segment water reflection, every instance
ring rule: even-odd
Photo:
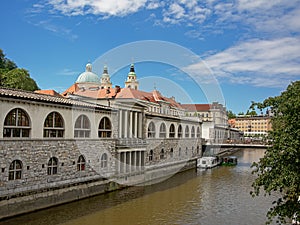
[[[5,224],[50,224],[78,225],[87,224],[91,225],[106,224],[145,224],[149,225],[154,224],[246,224],[264,224],[266,212],[271,205],[272,199],[263,197],[263,196],[253,199],[250,195],[251,187],[254,177],[251,173],[250,165],[263,155],[263,150],[257,149],[246,149],[240,151],[235,154],[238,158],[238,166],[234,167],[219,167],[209,170],[192,170],[178,174],[164,182],[150,186],[142,187],[132,187],[127,189],[106,194],[68,204],[10,219],[2,222]]]

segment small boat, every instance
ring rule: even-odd
[[[233,166],[237,165],[237,157],[235,156],[226,156],[228,157],[223,157],[222,160],[222,165],[227,166]]]
[[[209,169],[207,168],[212,168],[219,165],[220,163],[219,158],[214,156],[208,156],[200,158],[197,161],[197,167],[202,168]]]

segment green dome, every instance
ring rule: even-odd
[[[86,66],[86,71],[80,74],[76,81],[76,83],[100,83],[100,79],[99,78],[96,74],[92,72],[92,66],[89,62]]]

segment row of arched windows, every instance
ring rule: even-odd
[[[185,126],[184,135],[182,125],[179,125],[177,130],[178,138],[183,138],[181,137],[189,138],[189,137],[193,138],[197,137],[198,139],[201,135],[200,129],[201,128],[197,127],[197,131],[195,133],[195,128],[196,127],[192,126],[191,131],[191,137],[190,134],[190,129],[188,125]],[[150,122],[148,126],[148,138],[154,138],[156,137],[156,133],[155,126],[154,122]],[[167,136],[167,129],[165,123],[161,123],[160,125],[159,132],[159,138],[166,138]],[[175,124],[170,124],[168,131],[169,131],[169,138],[174,138],[176,134]]]
[[[13,160],[9,167],[8,176],[8,180],[17,180],[22,178],[23,166],[23,164],[21,160]],[[51,157],[48,162],[47,165],[47,175],[53,175],[58,174],[58,170],[59,164],[58,158],[54,157]],[[74,160],[73,164],[76,164],[77,170],[78,171],[85,171],[86,167],[86,160],[84,156],[80,155],[77,160],[77,164]],[[103,153],[101,157],[101,159],[100,164],[101,168],[107,168],[108,164],[108,158],[107,153]],[[42,165],[42,168],[44,168],[44,165]],[[29,169],[29,167],[26,168]]]
[[[164,148],[162,148],[159,154],[159,159],[164,159],[166,158],[166,154]],[[149,161],[153,161],[154,159],[154,151],[152,150],[150,150],[148,157]],[[171,158],[175,157],[174,156],[174,150],[175,149],[171,148],[169,153]],[[178,155],[179,157],[183,156],[182,154],[182,150],[180,147],[178,150]],[[188,147],[186,147],[185,151],[185,155],[188,155]],[[197,147],[197,154],[201,153],[200,152],[200,149],[198,145]],[[194,147],[193,146],[191,150],[192,152],[194,151]]]
[[[30,123],[30,119],[28,115],[24,110],[19,108],[15,108],[9,112],[5,118],[3,130],[3,136],[8,138],[13,137],[29,137],[31,127]],[[56,112],[49,113],[44,122],[43,137],[52,138],[60,138],[64,137],[64,121],[62,115]],[[91,126],[90,121],[86,115],[80,115],[76,120],[74,128],[74,138],[89,138],[91,131]],[[110,119],[107,117],[103,117],[100,121],[98,128],[98,137],[103,138],[108,138],[112,136],[112,128]]]

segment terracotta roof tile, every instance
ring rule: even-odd
[[[96,108],[107,109],[111,107],[109,107],[96,104],[88,103],[71,99],[60,96],[56,96],[41,94],[28,91],[6,88],[1,87],[0,90],[0,96],[12,98],[19,98],[23,99],[39,101],[44,102],[49,102],[54,103],[67,105],[71,105],[83,107]]]
[[[187,110],[190,111],[209,111],[211,109],[211,105],[209,104],[182,104],[182,107]]]
[[[33,92],[40,94],[44,94],[54,96],[61,97],[61,95],[57,92],[54,90],[37,90]]]

